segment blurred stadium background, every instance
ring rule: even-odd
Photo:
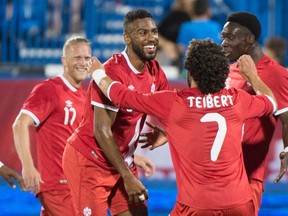
[[[1,51],[0,58],[0,96],[1,100],[0,107],[0,160],[20,172],[20,163],[16,154],[11,130],[12,124],[23,102],[30,92],[33,86],[42,79],[62,72],[60,59],[62,54],[62,47],[65,40],[73,34],[80,34],[87,37],[92,43],[93,54],[103,61],[107,60],[113,53],[121,52],[125,46],[122,36],[122,23],[124,15],[131,9],[142,8],[152,13],[157,23],[163,18],[170,9],[173,0],[57,0],[0,0],[0,47]],[[288,19],[286,13],[288,9],[288,0],[210,0],[213,18],[223,25],[228,14],[235,11],[246,11],[251,12],[258,16],[262,25],[262,34],[259,41],[261,45],[269,36],[279,36],[288,39]],[[150,198],[148,202],[149,208],[149,215],[156,216],[167,215],[174,205],[176,192],[174,174],[168,148],[164,146],[151,152],[146,150],[137,150],[142,154],[154,161],[157,166],[157,173],[150,179],[139,173],[149,191]],[[288,215],[288,191],[287,174],[280,184],[273,184],[272,180],[277,174],[279,168],[278,155],[282,144],[279,140],[282,131],[277,130],[271,148],[267,170],[266,190],[264,194],[260,216],[277,215]],[[8,186],[6,182],[0,179],[0,216],[32,216],[39,215],[40,206],[37,199],[31,194],[21,192],[19,188],[14,190]],[[170,76],[169,65],[163,65],[172,86],[182,89],[187,83],[176,76]],[[288,58],[286,54],[284,64],[288,66]],[[36,146],[32,144],[32,151],[36,154]],[[36,143],[32,136],[32,143]]]

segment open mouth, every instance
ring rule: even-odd
[[[82,72],[87,72],[87,68],[77,68],[76,67],[77,71]]]
[[[146,45],[145,47],[144,45],[144,50],[148,52],[155,52],[156,50],[156,46],[154,45]]]

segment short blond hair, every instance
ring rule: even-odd
[[[81,36],[73,36],[68,39],[66,41],[63,47],[63,56],[65,56],[68,48],[72,45],[79,44],[79,43],[88,44],[86,45],[91,46],[91,44],[89,40]]]

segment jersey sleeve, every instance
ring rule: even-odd
[[[274,100],[272,98],[265,95],[251,95],[246,92],[242,90],[238,90],[240,99],[238,99],[244,102],[243,104],[245,112],[246,119],[260,117],[268,115],[272,115],[276,110],[276,104]]]
[[[112,111],[117,112],[118,110],[118,109],[114,104],[114,103],[107,98],[102,92],[93,80],[91,80],[89,86],[88,90],[91,96],[90,101],[91,99],[91,105],[106,109]]]
[[[152,93],[147,93],[143,94],[133,90],[129,89],[121,83],[115,82],[111,84],[108,90],[108,96],[115,104],[124,108],[130,108],[139,112],[141,112],[149,115],[154,116],[161,120],[161,119],[165,120],[169,117],[172,106],[176,96],[177,96],[176,92],[170,91],[160,91]]]
[[[100,89],[93,80],[91,80],[89,85],[90,87],[88,90],[90,91],[91,97],[91,105],[106,109],[111,111],[118,112],[119,108],[110,100],[104,95]],[[110,65],[112,64],[109,63],[104,65],[105,67],[106,72],[109,77],[114,80],[123,83],[125,83],[125,79],[124,77],[121,69],[119,69],[119,65],[117,68]]]
[[[57,103],[58,98],[53,85],[47,82],[41,82],[40,84],[36,85],[28,97],[25,101],[22,107],[21,112],[26,114],[30,116],[34,121],[37,127],[41,122],[43,122],[48,117],[55,107]]]
[[[278,105],[278,109],[276,113],[275,114],[276,116],[288,111],[288,102],[287,98],[288,92],[288,72],[286,71],[281,74],[282,73],[278,73],[278,75],[270,76],[266,83],[267,85],[272,91],[277,101]]]

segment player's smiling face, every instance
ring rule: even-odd
[[[91,60],[91,49],[90,45],[78,43],[80,44],[70,45],[69,49],[65,57],[64,66],[65,68],[66,66],[66,72],[69,76],[71,78],[77,83],[82,81],[86,79],[90,60]]]
[[[158,29],[153,19],[151,18],[146,18],[142,19],[138,19],[133,22],[133,26],[131,23],[131,29],[129,33],[128,34],[130,44],[126,44],[131,46],[133,51],[140,59],[145,60],[151,60],[155,58],[156,56],[157,48],[159,40],[158,39]]]

